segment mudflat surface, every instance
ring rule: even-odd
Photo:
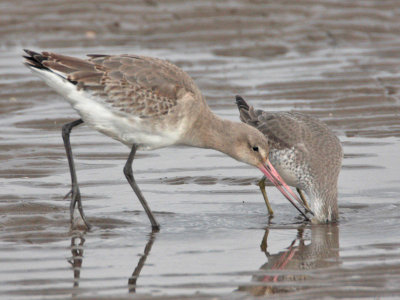
[[[294,1],[75,1],[3,1],[0,5],[0,296],[5,299],[108,298],[148,298],[183,297],[241,299],[261,295],[287,299],[337,297],[351,298],[400,297],[400,33],[400,1]],[[343,143],[345,157],[339,183],[340,223],[335,225],[310,226],[302,223],[296,212],[275,188],[267,189],[276,215],[270,221],[256,183],[261,176],[257,170],[210,150],[174,148],[139,153],[134,163],[137,180],[162,227],[160,232],[152,233],[146,216],[124,177],[122,169],[129,152],[128,148],[84,126],[73,131],[72,141],[85,212],[94,227],[91,232],[69,231],[68,200],[62,200],[71,185],[60,130],[62,125],[78,117],[64,100],[22,66],[22,48],[44,49],[82,57],[87,53],[135,53],[165,58],[185,69],[197,82],[215,113],[231,120],[239,120],[233,95],[240,94],[257,107],[267,110],[297,111],[321,118],[334,130]]]

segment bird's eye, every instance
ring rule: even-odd
[[[252,151],[258,152],[259,150],[260,149],[256,146],[255,146],[251,148],[254,150]]]

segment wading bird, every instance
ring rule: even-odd
[[[319,223],[336,221],[338,217],[337,190],[337,185],[343,154],[341,143],[332,131],[324,123],[319,120],[303,114],[287,112],[268,112],[255,109],[247,104],[241,96],[236,96],[236,101],[240,114],[240,118],[243,122],[256,128],[265,135],[268,141],[269,160],[277,171],[279,180],[297,188],[305,207],[312,211],[314,215],[312,222]],[[265,189],[265,176],[258,182],[270,214],[273,214]],[[311,205],[309,206],[302,191],[308,195]]]
[[[296,208],[307,218],[304,212],[294,203],[293,198],[303,205],[301,201],[280,177],[268,159],[268,140],[262,133],[250,125],[221,119],[212,112],[198,88],[190,76],[175,65],[160,59],[135,55],[88,55],[89,59],[81,59],[49,52],[37,53],[26,49],[25,64],[51,87],[64,97],[79,114],[80,118],[63,126],[62,134],[69,164],[72,184],[71,190],[67,195],[71,195],[70,210],[71,222],[73,226],[73,215],[76,205],[85,224],[90,228],[83,211],[82,204],[70,142],[70,133],[73,128],[83,123],[96,130],[128,146],[131,150],[124,168],[124,174],[140,201],[149,218],[153,228],[157,230],[159,225],[135,181],[132,170],[132,163],[137,150],[150,150],[177,144],[218,150],[237,160],[259,168],[277,187]]]

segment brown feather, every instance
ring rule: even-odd
[[[48,60],[55,62],[57,62],[65,66],[75,70],[86,71],[95,71],[95,68],[94,64],[86,60],[81,59],[64,55],[62,55],[50,52],[42,52],[42,55]]]
[[[81,82],[85,85],[94,84],[100,84],[101,79],[103,76],[103,74],[99,72],[85,71],[76,71],[68,76],[68,80],[72,81]]]
[[[172,108],[176,106],[185,93],[190,93],[194,95],[202,95],[194,82],[183,70],[164,60],[142,56],[130,55],[119,55],[115,56],[94,54],[89,56],[87,60],[49,52],[37,53],[26,49],[26,64],[39,68],[46,68],[62,75],[72,83],[77,85],[77,89],[93,94],[98,100],[102,101],[114,110],[131,114],[144,118],[161,117],[167,114]]]
[[[73,69],[62,64],[58,62],[52,61],[45,61],[44,60],[43,65],[52,70],[55,70],[65,74],[69,74],[77,70],[75,69]]]

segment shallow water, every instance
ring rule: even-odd
[[[39,0],[33,6],[29,1],[11,2],[3,1],[0,5],[0,87],[0,253],[0,297],[7,299],[59,298],[80,297],[183,296],[234,298],[248,298],[259,295],[294,298],[339,297],[400,297],[400,190],[399,185],[400,89],[400,39],[398,35],[400,3],[387,1],[354,1],[350,4],[334,1],[288,1],[284,4],[231,1],[206,1],[192,5],[175,1],[125,3],[72,1],[67,5],[62,2]],[[239,93],[258,108],[304,112],[326,121],[343,142],[345,157],[339,183],[340,224],[315,226],[303,224],[296,212],[274,187],[268,190],[276,216],[268,220],[266,208],[256,184],[261,175],[258,171],[212,150],[173,148],[139,153],[134,163],[137,181],[162,227],[160,232],[152,234],[147,217],[126,181],[122,169],[129,152],[128,148],[84,126],[73,131],[71,138],[86,215],[94,227],[91,232],[69,231],[68,200],[62,200],[69,188],[69,173],[60,131],[62,125],[78,116],[62,98],[48,88],[21,64],[21,47],[50,50],[81,56],[87,53],[135,53],[167,58],[180,66],[193,76],[216,114],[232,120],[239,120],[233,97]]]

